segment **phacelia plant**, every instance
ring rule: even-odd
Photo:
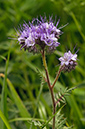
[[[75,69],[75,67],[77,64],[77,54],[73,54],[69,51],[64,54],[64,56],[59,58],[60,64],[59,70],[54,80],[53,84],[52,85],[49,76],[49,74],[45,57],[45,53],[50,53],[50,54],[58,47],[60,43],[58,41],[59,38],[62,33],[62,31],[58,28],[59,20],[58,21],[56,24],[53,22],[52,17],[49,18],[49,22],[46,17],[44,18],[40,17],[40,21],[38,18],[33,19],[33,20],[30,24],[30,21],[27,25],[27,23],[24,23],[22,28],[19,29],[18,35],[18,39],[17,39],[21,47],[21,49],[28,50],[28,52],[31,52],[35,54],[37,53],[41,53],[42,57],[43,63],[45,70],[46,77],[44,77],[44,78],[48,85],[50,92],[52,100],[53,106],[53,116],[54,114],[53,120],[52,129],[55,129],[55,119],[56,107],[59,100],[61,101],[64,96],[64,94],[60,96],[60,99],[56,100],[55,97],[53,90],[57,80],[58,80],[59,77],[61,72],[63,71],[66,72],[70,72],[70,71]]]

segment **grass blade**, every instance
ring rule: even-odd
[[[10,55],[10,51],[9,49],[8,56],[6,62],[5,76],[4,78],[2,90],[1,101],[1,109],[3,113],[6,118],[8,117],[7,110],[7,73],[9,61]],[[6,127],[4,123],[2,123],[2,129],[6,129]]]
[[[6,118],[0,109],[0,116],[3,121],[5,124],[7,128],[8,129],[12,129]],[[0,127],[1,127],[1,126],[0,125]]]
[[[11,83],[9,79],[7,79],[7,82],[13,97],[15,103],[19,110],[21,116],[24,117],[30,117],[30,115],[26,108],[25,107],[22,101],[14,88],[13,84]],[[4,74],[0,74],[0,76],[5,77]],[[26,122],[27,127],[29,128],[29,124]]]

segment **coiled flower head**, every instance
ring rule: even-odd
[[[77,62],[77,54],[73,54],[69,51],[65,53],[64,56],[65,57],[60,57],[59,60],[61,61],[61,65],[62,71],[66,72],[70,72],[71,70],[75,69],[75,67],[77,64],[76,60]]]
[[[31,24],[30,21],[28,25],[27,23],[23,24],[23,27],[19,30],[19,34],[18,39],[20,46],[21,44],[21,50],[23,47],[26,51],[26,49],[30,52],[36,53],[42,51],[40,50],[45,50],[46,52],[50,52],[55,50],[56,48],[60,43],[59,44],[58,39],[62,32],[57,28],[59,21],[58,21],[55,26],[53,22],[52,23],[52,18],[49,19],[49,21],[48,23],[45,16],[44,20],[41,16],[41,20],[38,20],[38,18],[34,19]]]

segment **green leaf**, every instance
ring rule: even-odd
[[[84,41],[85,41],[85,35],[82,33],[80,25],[73,12],[70,12],[70,14],[72,17],[76,25],[78,30]]]
[[[7,106],[7,73],[9,61],[10,55],[10,51],[9,49],[8,54],[7,61],[6,62],[5,75],[3,83],[2,91],[1,98],[1,109],[3,113],[6,118],[8,117]],[[2,129],[6,129],[6,125],[5,127],[4,123],[2,123]]]
[[[8,80],[7,80],[9,87],[13,97],[14,101],[16,104],[16,105],[18,108],[22,117],[30,117],[30,115],[26,108],[25,107],[22,101],[14,88],[14,87],[10,81]],[[27,127],[31,126],[26,122]]]
[[[10,81],[10,80],[7,79],[8,84],[13,97],[14,101],[16,104],[20,112],[21,116],[26,117],[30,117],[30,115],[26,108],[25,107],[22,101],[16,91],[13,85]]]
[[[22,101],[16,91],[13,85],[10,81],[11,80],[7,79],[7,82],[10,89],[12,95],[15,103],[18,108],[19,111],[21,116],[24,117],[30,117],[30,115],[26,108],[25,107]],[[29,128],[29,124],[26,122],[27,127]],[[1,74],[2,77],[5,77],[3,76],[5,75]]]
[[[12,129],[6,118],[0,109],[0,116],[3,121],[5,124],[7,128],[8,129]],[[0,127],[1,129],[1,124]]]
[[[52,120],[55,115],[56,117],[56,114],[59,114],[62,109],[65,105],[65,103],[55,114],[51,116],[51,118],[40,128],[42,129],[47,125],[48,125],[51,120]]]
[[[1,58],[5,60],[7,59],[3,56],[1,55],[0,55]]]
[[[36,118],[30,118],[32,117],[28,118],[27,116],[27,118],[23,117],[21,118],[17,118],[9,120],[9,122],[22,121],[32,121],[32,120],[36,121],[45,122],[45,120]]]
[[[37,110],[37,109],[39,105],[39,101],[43,88],[43,78],[41,78],[41,83],[39,93],[37,97],[37,100],[35,112],[33,116],[33,119],[35,117]],[[32,125],[31,123],[30,129],[32,129]],[[39,71],[38,70],[38,72],[39,72]]]
[[[35,126],[39,126],[39,127],[43,125],[38,121],[32,120],[32,122],[33,122]]]
[[[39,112],[40,118],[42,118],[46,120],[47,117],[45,108],[43,104],[44,103],[39,102],[38,110]]]

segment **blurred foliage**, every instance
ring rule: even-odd
[[[37,72],[37,67],[42,73],[44,70],[40,53],[39,55],[33,55],[24,50],[20,51],[20,47],[17,43],[15,35],[16,35],[16,30],[22,25],[24,21],[28,22],[28,20],[32,21],[31,20],[36,17],[42,15],[42,16],[46,15],[48,19],[52,14],[55,21],[55,14],[57,17],[57,21],[60,17],[60,22],[58,26],[59,27],[69,23],[66,27],[61,30],[64,32],[59,41],[61,44],[54,53],[50,55],[46,55],[48,67],[52,83],[58,69],[57,63],[59,64],[58,58],[66,51],[70,49],[75,52],[80,48],[78,52],[78,65],[75,70],[70,73],[62,73],[55,87],[55,93],[62,90],[66,87],[70,88],[74,86],[79,87],[73,91],[72,90],[71,96],[67,97],[66,96],[67,104],[63,109],[62,112],[64,112],[65,117],[67,117],[67,123],[68,127],[73,124],[75,129],[85,129],[85,1],[83,0],[41,0],[0,0],[0,73],[5,73],[5,79],[0,78],[0,97],[1,101],[0,106],[5,105],[6,100],[2,102],[2,96],[4,96],[4,91],[6,92],[7,96],[7,109],[6,115],[9,120],[19,117],[27,117],[31,115],[31,117],[41,118],[45,120],[51,115],[51,105],[52,105],[47,84],[45,83],[42,91],[39,98],[37,98],[40,88],[40,78]],[[14,122],[10,122],[12,129],[20,129],[24,128],[25,129],[29,128],[29,124],[21,121],[16,121]],[[6,80],[6,76],[10,80],[14,88],[15,89],[10,89],[13,87],[11,86],[5,88],[7,89],[3,89],[3,85],[7,85]],[[0,127],[4,124],[2,122],[0,119]],[[30,128],[36,129],[34,125]],[[23,113],[28,111],[28,115]],[[9,37],[14,37],[13,39],[9,39]],[[16,99],[20,96],[19,100]],[[8,62],[7,66],[6,64],[7,60]],[[36,103],[38,99],[39,103]],[[2,129],[6,128],[2,126]],[[8,59],[9,56],[9,61]]]

